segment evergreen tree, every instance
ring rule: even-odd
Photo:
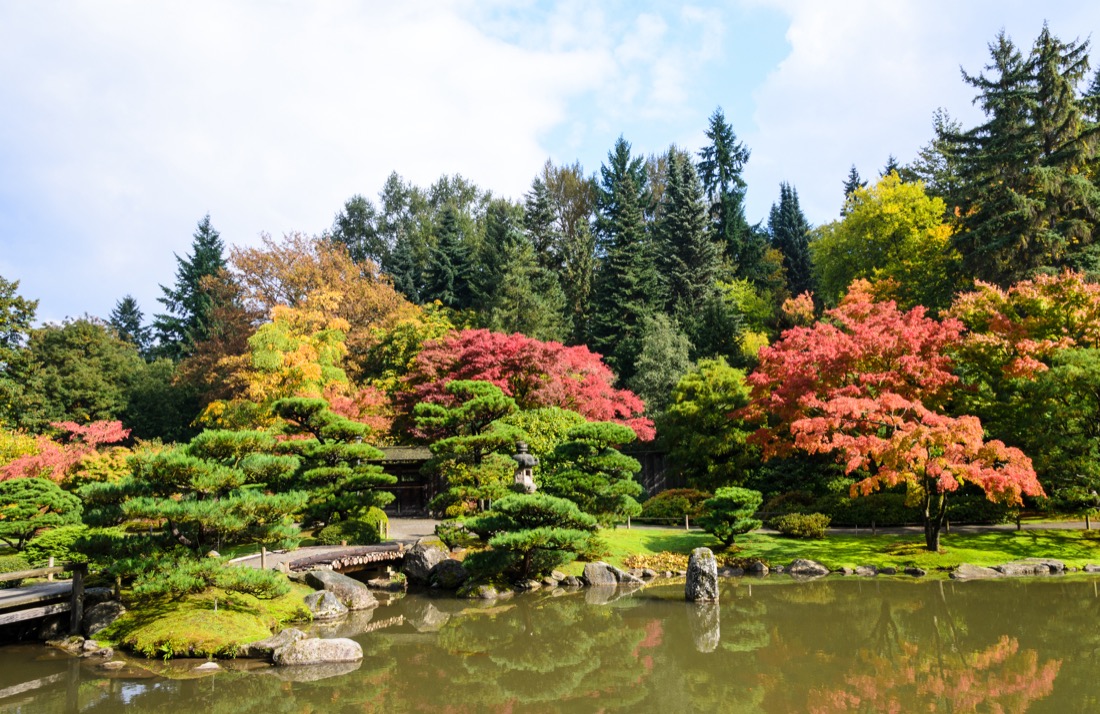
[[[38,300],[28,300],[18,294],[19,281],[9,281],[0,275],[0,425],[18,421],[23,410],[21,404],[27,386],[22,367],[24,362],[24,344],[33,324],[38,304]]]
[[[658,262],[667,297],[667,312],[676,316],[697,314],[712,291],[720,269],[721,249],[708,232],[702,186],[688,156],[674,148],[669,150],[666,185],[662,196],[660,216],[655,227],[658,250]]]
[[[927,195],[944,199],[949,219],[954,216],[954,212],[960,201],[960,182],[958,148],[952,137],[959,135],[962,130],[961,124],[941,108],[934,111],[933,124],[934,137],[931,142],[920,149],[916,158],[912,163],[902,169],[900,175],[904,182],[923,182]]]
[[[600,259],[592,296],[592,309],[589,321],[590,345],[605,356],[607,362],[622,380],[628,380],[641,347],[642,320],[660,304],[659,281],[643,216],[643,207],[646,201],[646,176],[644,159],[630,156],[630,146],[621,136],[601,169],[601,180],[597,194],[597,249]]]
[[[637,359],[630,387],[646,403],[646,413],[651,416],[663,413],[669,405],[673,389],[681,377],[693,367],[690,358],[691,345],[687,337],[678,329],[678,325],[663,314],[658,313],[646,319],[643,332],[643,347]]]
[[[511,267],[510,263],[519,251],[519,246],[528,240],[519,228],[520,216],[516,207],[506,200],[498,199],[491,203],[486,214],[485,232],[477,251],[477,259],[474,267],[473,292],[482,310],[495,301],[503,275]],[[532,250],[527,256],[533,260],[534,255]]]
[[[471,307],[473,303],[472,277],[472,263],[468,247],[465,243],[459,223],[458,210],[452,205],[447,205],[443,210],[438,233],[437,244],[433,247],[424,277],[424,286],[421,297],[426,301],[438,300],[445,306],[459,310]]]
[[[609,422],[591,422],[570,429],[567,437],[569,441],[556,447],[554,454],[546,459],[541,488],[544,493],[573,501],[581,510],[594,516],[601,525],[610,525],[640,513],[641,509],[636,500],[644,491],[635,478],[641,467],[637,460],[620,452],[617,447],[634,441],[635,435],[631,429],[620,424]]]
[[[797,191],[784,181],[780,188],[780,196],[778,204],[773,204],[769,216],[768,228],[772,244],[782,255],[790,294],[796,296],[806,292],[814,292],[815,286],[810,251],[810,233],[811,227],[800,208]]]
[[[525,195],[523,225],[540,267],[551,270],[560,271],[562,263],[561,250],[561,235],[555,223],[555,218],[551,195],[543,178],[539,176],[533,180],[530,192]]]
[[[207,339],[209,330],[209,315],[214,305],[211,296],[201,282],[204,277],[215,275],[226,267],[220,235],[213,227],[208,213],[199,223],[193,237],[192,252],[185,258],[176,257],[177,263],[176,281],[173,287],[160,286],[164,296],[157,299],[166,309],[166,313],[156,315],[153,324],[158,344],[155,351],[160,355],[177,360],[191,353],[196,343]]]
[[[549,160],[543,168],[541,177],[549,195],[554,216],[555,231],[560,237],[560,248],[556,253],[561,263],[557,274],[566,299],[566,323],[572,323],[571,343],[584,343],[589,333],[587,321],[590,313],[590,300],[597,266],[596,251],[596,239],[593,229],[597,190],[595,178],[586,175],[579,163],[555,167]]]
[[[1094,222],[1100,214],[1100,194],[1085,173],[1094,158],[1095,127],[1085,122],[1084,106],[1077,98],[1077,87],[1088,71],[1087,42],[1061,43],[1045,26],[1027,60],[1003,31],[990,46],[991,61],[977,77],[964,73],[964,80],[979,91],[977,101],[988,121],[953,138],[958,147],[962,193],[960,212],[962,229],[955,240],[969,275],[1005,286],[1038,270],[1068,267],[1096,268],[1092,252]]]
[[[710,208],[711,223],[715,238],[724,248],[726,256],[736,268],[738,276],[756,280],[760,277],[760,266],[766,247],[752,230],[744,215],[744,201],[747,185],[741,176],[751,152],[737,138],[731,126],[726,121],[721,108],[717,108],[710,118],[706,135],[711,143],[700,151],[698,170]]]
[[[394,287],[412,302],[419,302],[420,291],[419,286],[421,281],[418,266],[411,241],[406,238],[401,238],[397,242],[387,261],[388,266],[386,271],[393,281]]]
[[[887,176],[893,172],[901,172],[901,167],[898,163],[896,157],[892,154],[890,154],[886,164],[880,173],[880,178]]]
[[[372,202],[361,195],[357,194],[347,200],[342,211],[335,216],[331,237],[334,242],[344,245],[352,259],[359,264],[371,261],[380,267],[388,261],[390,249],[383,236],[376,227],[377,211]]]
[[[842,210],[842,216],[846,211],[846,207],[847,203],[851,198],[857,189],[864,188],[867,186],[867,182],[862,180],[859,173],[854,164],[851,167],[848,175],[844,182],[844,191],[845,209]]]
[[[108,321],[109,325],[115,329],[120,339],[134,345],[143,356],[147,356],[150,348],[150,328],[142,324],[143,315],[135,298],[128,294],[118,301],[111,313]]]

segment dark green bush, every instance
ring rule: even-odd
[[[178,597],[202,592],[211,587],[219,588],[228,592],[246,593],[262,599],[269,599],[281,596],[289,592],[290,586],[286,576],[276,571],[228,565],[222,560],[210,558],[197,560],[188,558],[158,560],[152,568],[143,572],[135,581],[133,591],[139,597],[156,596],[166,596]]]
[[[984,495],[974,494],[962,494],[964,495],[948,497],[947,518],[951,523],[968,524],[990,524],[1003,523],[1012,520],[1015,510],[1005,504],[989,501]]]
[[[815,496],[803,491],[788,491],[773,497],[766,502],[762,510],[767,514],[780,515],[790,513],[806,513],[811,511],[815,502]]]
[[[48,530],[37,536],[26,545],[24,552],[27,560],[39,567],[46,567],[51,556],[58,566],[68,561],[87,562],[87,556],[73,550],[74,546],[79,539],[87,534],[90,529],[83,525],[71,525]]]
[[[783,535],[797,538],[812,539],[824,539],[826,535],[826,530],[830,522],[829,516],[819,513],[806,514],[798,513],[789,513],[771,519],[769,525]]]
[[[435,534],[449,549],[453,549],[461,547],[467,547],[479,541],[478,537],[466,529],[463,518],[459,518],[442,522],[435,527]]]
[[[702,513],[704,501],[713,495],[709,493],[695,489],[682,488],[666,490],[655,495],[642,504],[642,512],[638,519],[673,520],[681,523],[686,515],[693,519]]]
[[[814,503],[813,511],[829,515],[833,526],[868,528],[873,524],[880,527],[922,523],[922,519],[919,509],[905,505],[905,493],[877,493],[853,498],[840,495],[825,496]]]
[[[359,518],[333,522],[314,534],[315,538],[320,545],[337,545],[344,541],[351,545],[370,545],[380,543],[382,539],[381,532],[388,532],[388,518],[382,510],[373,506],[365,515]]]
[[[25,557],[21,555],[2,555],[0,558],[0,573],[4,573],[17,572],[30,569],[32,568]],[[4,588],[17,587],[21,584],[22,580],[14,580],[0,582],[0,588]]]

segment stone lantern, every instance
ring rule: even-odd
[[[537,489],[533,476],[534,467],[538,464],[538,459],[528,452],[528,445],[524,442],[520,441],[515,444],[517,452],[512,457],[517,463],[514,479],[514,490],[529,494],[534,493]]]

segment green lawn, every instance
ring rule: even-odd
[[[905,567],[916,566],[929,570],[950,569],[964,562],[980,565],[994,565],[1025,557],[1049,557],[1063,560],[1067,565],[1080,567],[1088,563],[1100,563],[1100,532],[1077,530],[1026,530],[1022,531],[993,531],[977,534],[944,533],[941,537],[941,553],[926,552],[921,535],[831,535],[825,540],[798,540],[765,533],[753,533],[739,536],[730,552],[738,558],[759,558],[771,565],[785,565],[800,557],[816,560],[831,568],[865,565]],[[606,561],[622,567],[624,558],[631,554],[669,552],[686,554],[696,547],[706,546],[719,553],[722,544],[705,532],[670,529],[617,529],[600,531],[610,551]],[[571,571],[580,572],[584,565],[573,563]]]

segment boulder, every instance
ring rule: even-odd
[[[332,639],[306,638],[295,642],[273,653],[273,661],[276,665],[285,666],[306,665],[347,662],[355,662],[363,659],[363,651],[361,646],[353,640],[344,638]]]
[[[761,561],[755,561],[747,565],[746,570],[746,574],[757,576],[765,576],[769,574],[769,569],[767,565]]]
[[[830,570],[820,563],[807,559],[796,559],[786,568],[785,572],[797,577],[819,577],[829,574]]]
[[[261,640],[241,645],[237,653],[237,657],[244,658],[270,658],[275,651],[294,643],[307,637],[306,633],[294,628],[287,628],[272,636]]]
[[[551,588],[555,588],[559,586],[559,581],[548,575],[542,578],[540,582],[543,587]]]
[[[697,548],[692,551],[689,559],[685,589],[685,597],[689,602],[706,601],[717,601],[719,596],[717,568],[717,561],[712,551],[707,548]]]
[[[82,622],[82,628],[86,636],[91,637],[111,624],[126,612],[126,608],[118,601],[110,601],[97,604],[85,610]]]
[[[521,590],[528,591],[533,591],[541,589],[542,585],[541,581],[533,579],[526,579],[528,580],[523,580],[516,583],[516,587]]]
[[[514,595],[513,590],[498,590],[496,586],[484,583],[478,584],[468,583],[459,590],[458,595],[470,599],[493,600],[508,598]]]
[[[559,582],[563,581],[567,577],[564,572],[558,570],[554,570],[550,573],[550,577]]]
[[[1002,573],[992,568],[963,563],[959,565],[955,570],[950,573],[950,578],[961,580],[988,579],[1005,577]]]
[[[897,572],[897,568],[892,566],[885,566],[878,569],[878,574],[889,575],[895,575]]]
[[[209,661],[193,668],[193,671],[200,672],[212,672],[221,671],[222,667],[216,662]]]
[[[874,566],[864,565],[866,566],[857,566],[854,570],[854,574],[863,577],[872,577],[878,575],[878,569]]]
[[[903,572],[907,575],[914,577],[923,577],[928,573],[924,569],[917,567],[906,567]]]
[[[348,608],[338,600],[334,594],[328,591],[318,591],[304,597],[304,601],[314,620],[325,620],[340,617],[347,614]]]
[[[121,660],[110,660],[112,661],[103,662],[97,665],[101,670],[114,671],[119,670],[125,667],[126,663]]]
[[[848,567],[840,567],[836,572],[841,575],[846,576],[851,576],[856,574],[855,569]]]
[[[736,577],[743,576],[745,571],[741,568],[737,567],[724,567],[718,570],[718,575],[721,577]]]
[[[114,650],[110,647],[106,646],[102,646],[94,640],[88,639],[82,643],[80,650],[80,656],[85,658],[90,657],[100,657],[104,659],[111,659],[114,655]]]
[[[1063,562],[1055,559],[1033,558],[1027,558],[1006,563],[993,568],[1008,577],[1060,574],[1065,572],[1066,568]]]
[[[1083,569],[1084,572],[1089,573],[1100,573],[1100,565],[1094,564],[1086,564]]]
[[[348,610],[363,610],[377,607],[378,602],[367,586],[363,583],[340,573],[330,570],[315,570],[307,573],[307,583],[314,588],[332,593]]]
[[[432,568],[442,561],[449,559],[449,553],[440,546],[418,543],[406,552],[404,556],[404,564],[402,570],[410,583],[426,585],[430,583],[430,575]]]
[[[570,575],[560,579],[559,584],[565,588],[578,588],[583,586],[583,582],[575,576]]]
[[[448,558],[434,564],[429,573],[429,582],[432,587],[447,590],[456,590],[470,577],[460,561]]]
[[[586,563],[583,576],[584,581],[590,586],[614,586],[620,584],[633,584],[642,583],[641,579],[601,561],[593,563]]]

